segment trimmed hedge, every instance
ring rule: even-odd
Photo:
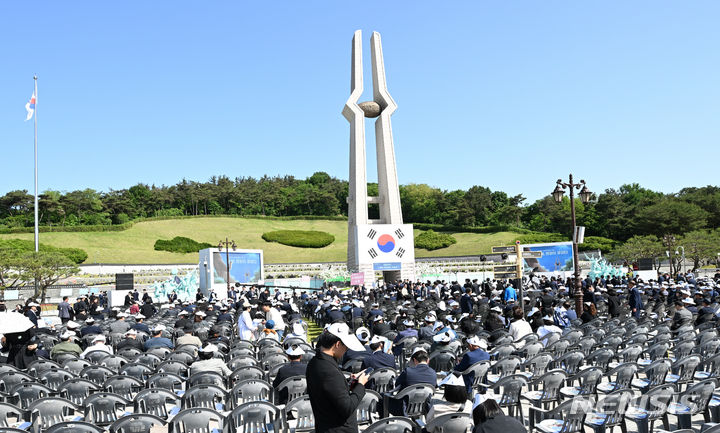
[[[232,218],[255,219],[284,221],[303,220],[318,220],[347,221],[347,217],[343,216],[317,216],[313,215],[299,216],[274,216],[252,215],[192,215],[170,216],[142,217],[127,223],[114,225],[89,225],[67,226],[39,226],[39,232],[114,232],[126,230],[130,228],[136,223],[148,221],[155,221],[202,218]],[[33,233],[34,227],[0,227],[0,234]]]
[[[263,233],[262,239],[268,242],[277,242],[284,245],[305,248],[322,248],[331,244],[335,240],[334,236],[328,233],[319,231],[281,230],[279,231],[275,231]]]
[[[459,232],[484,234],[486,233],[509,232],[524,233],[522,234],[535,233],[529,230],[510,225],[500,224],[501,225],[481,226],[459,226],[424,223],[412,223],[415,229],[424,230],[433,230],[437,232],[450,232],[459,233]]]
[[[76,264],[82,264],[88,257],[87,251],[77,248],[62,248],[40,243],[39,246],[39,250],[43,252],[56,252],[60,253]],[[24,252],[30,252],[34,251],[34,241],[28,240],[10,239],[8,240],[0,240],[0,249],[12,249]]]
[[[425,249],[429,251],[445,248],[457,242],[457,240],[451,235],[447,233],[439,233],[432,230],[428,230],[421,233],[415,237],[415,247]]]
[[[571,240],[563,234],[555,233],[533,233],[520,236],[515,240],[519,240],[523,244],[543,243],[558,242],[563,242]]]
[[[180,253],[195,253],[203,249],[214,247],[210,243],[198,242],[190,238],[177,236],[171,240],[157,240],[154,245],[154,249],[158,251],[166,251]]]

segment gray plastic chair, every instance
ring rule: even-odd
[[[180,376],[170,373],[156,373],[148,378],[147,383],[148,388],[160,388],[167,389],[171,391],[183,390],[185,382]]]
[[[521,420],[523,419],[521,402],[520,398],[522,390],[528,383],[527,376],[517,374],[503,377],[495,383],[490,385],[481,384],[480,386],[492,390],[494,394],[499,395],[499,397],[495,399],[500,407],[507,407],[509,412],[508,415],[513,416]],[[517,410],[517,414],[515,414],[514,410]]]
[[[272,386],[266,381],[259,379],[248,379],[235,384],[230,392],[231,401],[234,407],[236,407],[247,402],[258,401],[269,401],[270,397],[272,394]]]
[[[154,370],[146,365],[133,363],[129,363],[124,365],[118,369],[118,374],[123,375],[130,376],[142,381],[145,381],[153,374]]]
[[[676,388],[674,384],[663,384],[655,387],[649,390],[636,401],[631,404],[625,414],[624,424],[627,431],[627,421],[630,420],[636,423],[639,433],[648,433],[653,430],[655,421],[662,419],[665,430],[669,430],[669,424],[664,416],[669,405],[672,401],[676,392]]]
[[[18,371],[7,371],[7,372],[0,374],[0,391],[7,392],[15,386],[21,383],[26,382],[34,382],[35,378],[25,373]]]
[[[100,389],[98,385],[86,379],[80,378],[73,378],[62,384],[58,389],[59,395],[77,405],[81,405],[84,401],[91,393]]]
[[[565,382],[567,375],[563,370],[550,370],[530,383],[536,390],[532,390],[521,394],[521,398],[528,400],[532,405],[544,408],[546,409],[558,403],[560,398],[560,390]]]
[[[377,413],[377,406],[381,398],[380,394],[371,390],[366,390],[363,398],[356,409],[357,419],[358,425],[370,424],[375,421],[373,415]]]
[[[635,377],[639,367],[634,363],[626,363],[618,366],[607,372],[605,375],[608,379],[608,382],[598,384],[597,390],[604,393],[608,393],[623,389],[629,389],[631,382]]]
[[[600,400],[597,405],[598,410],[593,411],[586,416],[584,424],[592,428],[595,433],[604,433],[609,428],[612,433],[614,427],[619,426],[623,427],[624,415],[633,397],[633,393],[628,389],[623,389],[612,392]]]
[[[125,411],[127,407],[131,405],[131,402],[116,394],[104,392],[100,392],[89,395],[83,403],[84,409],[85,420],[94,424],[101,426],[108,426],[117,420]]]
[[[102,433],[106,431],[103,428],[87,422],[79,421],[72,421],[68,422],[63,422],[53,425],[44,431],[44,433]]]
[[[383,409],[384,412],[383,417],[387,417],[389,414],[390,399],[400,400],[404,402],[403,407],[404,416],[412,418],[420,417],[424,416],[426,409],[425,405],[429,399],[434,393],[435,387],[428,384],[414,384],[403,389],[394,395],[388,393],[384,394]]]
[[[695,372],[701,363],[701,359],[699,355],[687,355],[671,365],[670,373],[666,375],[665,381],[669,383],[674,383],[678,385],[678,390],[681,390],[682,385],[689,384],[693,381]]]
[[[473,426],[473,420],[471,414],[461,413],[448,413],[435,418],[426,425],[426,430],[435,433],[465,433],[472,430]]]
[[[57,391],[60,386],[65,382],[75,377],[71,372],[63,370],[61,366],[60,369],[51,369],[44,372],[40,374],[39,379],[43,383],[51,389]]]
[[[152,415],[160,418],[166,420],[169,415],[167,408],[168,405],[173,405],[179,407],[181,399],[178,395],[171,391],[163,388],[151,388],[142,390],[135,396],[134,403],[134,412],[144,414]]]
[[[15,419],[17,421],[21,421],[25,416],[25,411],[18,407],[9,403],[0,402],[0,427],[8,427],[8,419],[11,418]]]
[[[591,367],[586,369],[582,370],[573,377],[573,382],[577,381],[579,385],[561,388],[560,392],[562,396],[570,398],[578,396],[587,396],[596,394],[598,385],[603,376],[603,370],[599,367]]]
[[[244,403],[236,407],[228,416],[227,423],[230,433],[271,433],[283,431],[283,422],[282,411],[277,407],[266,401],[253,401]]]
[[[265,372],[259,368],[254,366],[244,366],[238,368],[234,370],[230,377],[230,382],[234,383],[249,379],[265,379]]]
[[[191,408],[180,411],[172,420],[169,424],[170,428],[173,433],[211,433],[213,429],[213,425],[217,426],[221,432],[223,429],[225,417],[216,411],[208,408]]]
[[[646,379],[635,379],[631,381],[631,385],[636,388],[638,388],[643,392],[648,390],[653,387],[663,384],[670,369],[670,361],[666,359],[661,359],[650,364],[642,370],[646,374]]]
[[[532,406],[530,408],[530,430],[536,429],[544,433],[571,433],[583,431],[583,424],[586,416],[592,409],[594,405],[594,401],[586,397],[576,397],[570,400],[566,400],[555,408],[550,410],[545,410]],[[534,421],[539,417],[539,422]]]
[[[709,403],[717,384],[714,379],[708,379],[688,387],[688,389],[679,395],[678,401],[672,403],[668,406],[667,411],[664,415],[665,424],[668,424],[667,420],[668,414],[676,416],[678,428],[692,428],[691,417],[696,414],[702,413],[706,423],[710,421],[710,414],[708,408]]]
[[[407,417],[391,417],[382,419],[372,424],[365,429],[364,433],[411,433],[419,429],[418,428],[417,424]]]
[[[303,396],[288,403],[283,410],[283,415],[285,419],[289,419],[291,415],[296,421],[296,425],[295,432],[310,432],[315,430],[315,421],[309,396]]]
[[[215,385],[196,385],[196,386],[188,389],[182,396],[182,406],[184,409],[195,408],[200,408],[217,409],[219,405],[224,408],[225,404],[226,394],[225,390]]]
[[[49,397],[34,401],[28,408],[27,411],[31,423],[30,432],[37,432],[44,431],[54,425],[65,421],[65,417],[71,415],[75,414],[78,410],[77,406],[70,401],[62,398],[53,397]]]
[[[131,414],[123,417],[111,424],[109,428],[110,433],[150,433],[153,426],[165,426],[166,421],[156,416],[145,414]]]
[[[26,410],[32,402],[44,398],[51,396],[54,393],[53,390],[42,384],[34,382],[23,382],[12,387],[9,392],[11,402]]]
[[[293,376],[282,381],[276,388],[275,399],[278,404],[283,404],[296,399],[306,394],[307,392],[307,384],[305,376]],[[280,395],[287,395],[284,401],[280,401]],[[282,393],[284,389],[285,393]]]
[[[369,388],[381,394],[390,391],[394,386],[394,382],[398,375],[397,371],[393,368],[385,367],[373,371],[369,376],[368,384],[370,384]]]

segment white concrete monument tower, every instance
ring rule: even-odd
[[[352,45],[351,84],[351,94],[343,110],[343,115],[350,123],[350,153],[348,211],[348,269],[352,272],[364,272],[366,284],[375,280],[375,271],[382,271],[386,280],[415,279],[414,241],[412,224],[403,224],[391,123],[390,117],[398,107],[387,90],[387,86],[380,34],[374,31],[371,40],[372,77],[373,81],[373,101],[357,103],[364,90],[362,58],[362,33],[359,29],[354,35]],[[376,118],[375,127],[379,196],[368,196],[367,189],[365,123],[366,118]],[[378,204],[380,219],[370,221],[368,214],[368,204]]]

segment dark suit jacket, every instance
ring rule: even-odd
[[[315,433],[358,433],[358,428],[356,412],[358,406],[365,394],[365,387],[357,382],[351,389],[335,359],[318,350],[316,355],[308,364],[306,373],[308,393],[315,418]]]
[[[305,376],[306,374],[307,364],[302,362],[291,362],[281,368],[280,368],[272,384],[273,388],[277,390],[277,387],[285,380],[291,377],[298,376]],[[286,404],[288,397],[287,389],[283,389],[279,394],[278,399],[278,404]]]

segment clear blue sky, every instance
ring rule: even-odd
[[[425,183],[448,190],[481,185],[536,200],[551,191],[557,178],[571,171],[597,192],[631,182],[668,193],[686,186],[717,184],[720,152],[720,1],[487,1],[441,2],[371,0],[358,2],[323,1],[249,2],[131,1],[123,2],[73,1],[1,2],[0,9],[0,145],[2,149],[0,192],[33,188],[32,122],[25,123],[25,105],[32,92],[34,72],[39,76],[40,189],[121,189],[137,183],[172,184],[184,178],[202,181],[217,173],[232,177],[289,174],[303,179],[318,170],[348,179],[348,125],[340,112],[349,92],[351,38],[356,28],[364,31],[366,99],[370,99],[369,36],[374,29],[382,34],[389,91],[400,107],[392,119],[400,183]],[[369,166],[369,179],[376,179],[375,167]]]

